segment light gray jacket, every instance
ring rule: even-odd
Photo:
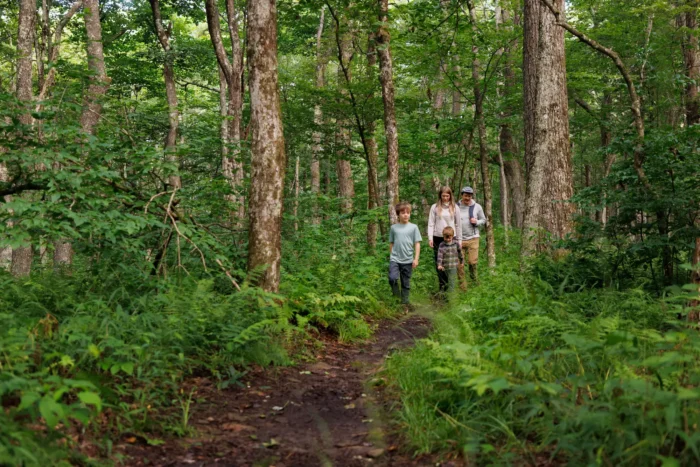
[[[461,200],[456,204],[460,210],[460,214],[462,230],[462,240],[467,240],[480,237],[479,228],[480,227],[486,224],[486,218],[483,210],[481,206],[472,199],[473,215],[477,220],[477,224],[473,225],[470,221],[470,206],[464,205]]]

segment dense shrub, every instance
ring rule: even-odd
[[[552,285],[533,275],[523,276],[516,272],[517,264],[502,264],[497,271],[436,319],[436,332],[413,350],[391,358],[388,371],[395,379],[402,403],[400,419],[405,426],[408,439],[418,452],[457,449],[478,462],[514,462],[525,458],[534,463],[545,458],[580,464],[618,465],[635,462],[653,466],[667,458],[676,458],[688,466],[700,461],[700,436],[695,428],[700,424],[698,357],[700,353],[700,335],[676,318],[678,300],[659,301],[640,290],[583,289],[569,282]]]

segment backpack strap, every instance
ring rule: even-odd
[[[474,213],[475,205],[477,204],[473,204],[469,206],[469,217],[470,219],[474,217]]]

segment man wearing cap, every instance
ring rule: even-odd
[[[470,186],[465,186],[461,191],[461,198],[457,205],[460,210],[460,217],[462,228],[462,232],[461,245],[463,253],[463,257],[467,258],[471,279],[476,282],[477,280],[477,268],[480,239],[479,228],[486,224],[486,218],[482,207],[474,199],[474,191]],[[464,267],[462,264],[458,269],[458,275],[461,289],[466,291],[466,280]]]

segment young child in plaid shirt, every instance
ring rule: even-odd
[[[448,226],[443,229],[443,237],[444,241],[440,245],[437,256],[437,266],[438,270],[447,272],[448,278],[448,292],[453,292],[456,281],[458,266],[463,265],[464,261],[461,248],[458,242],[453,241],[454,237],[454,229]]]

